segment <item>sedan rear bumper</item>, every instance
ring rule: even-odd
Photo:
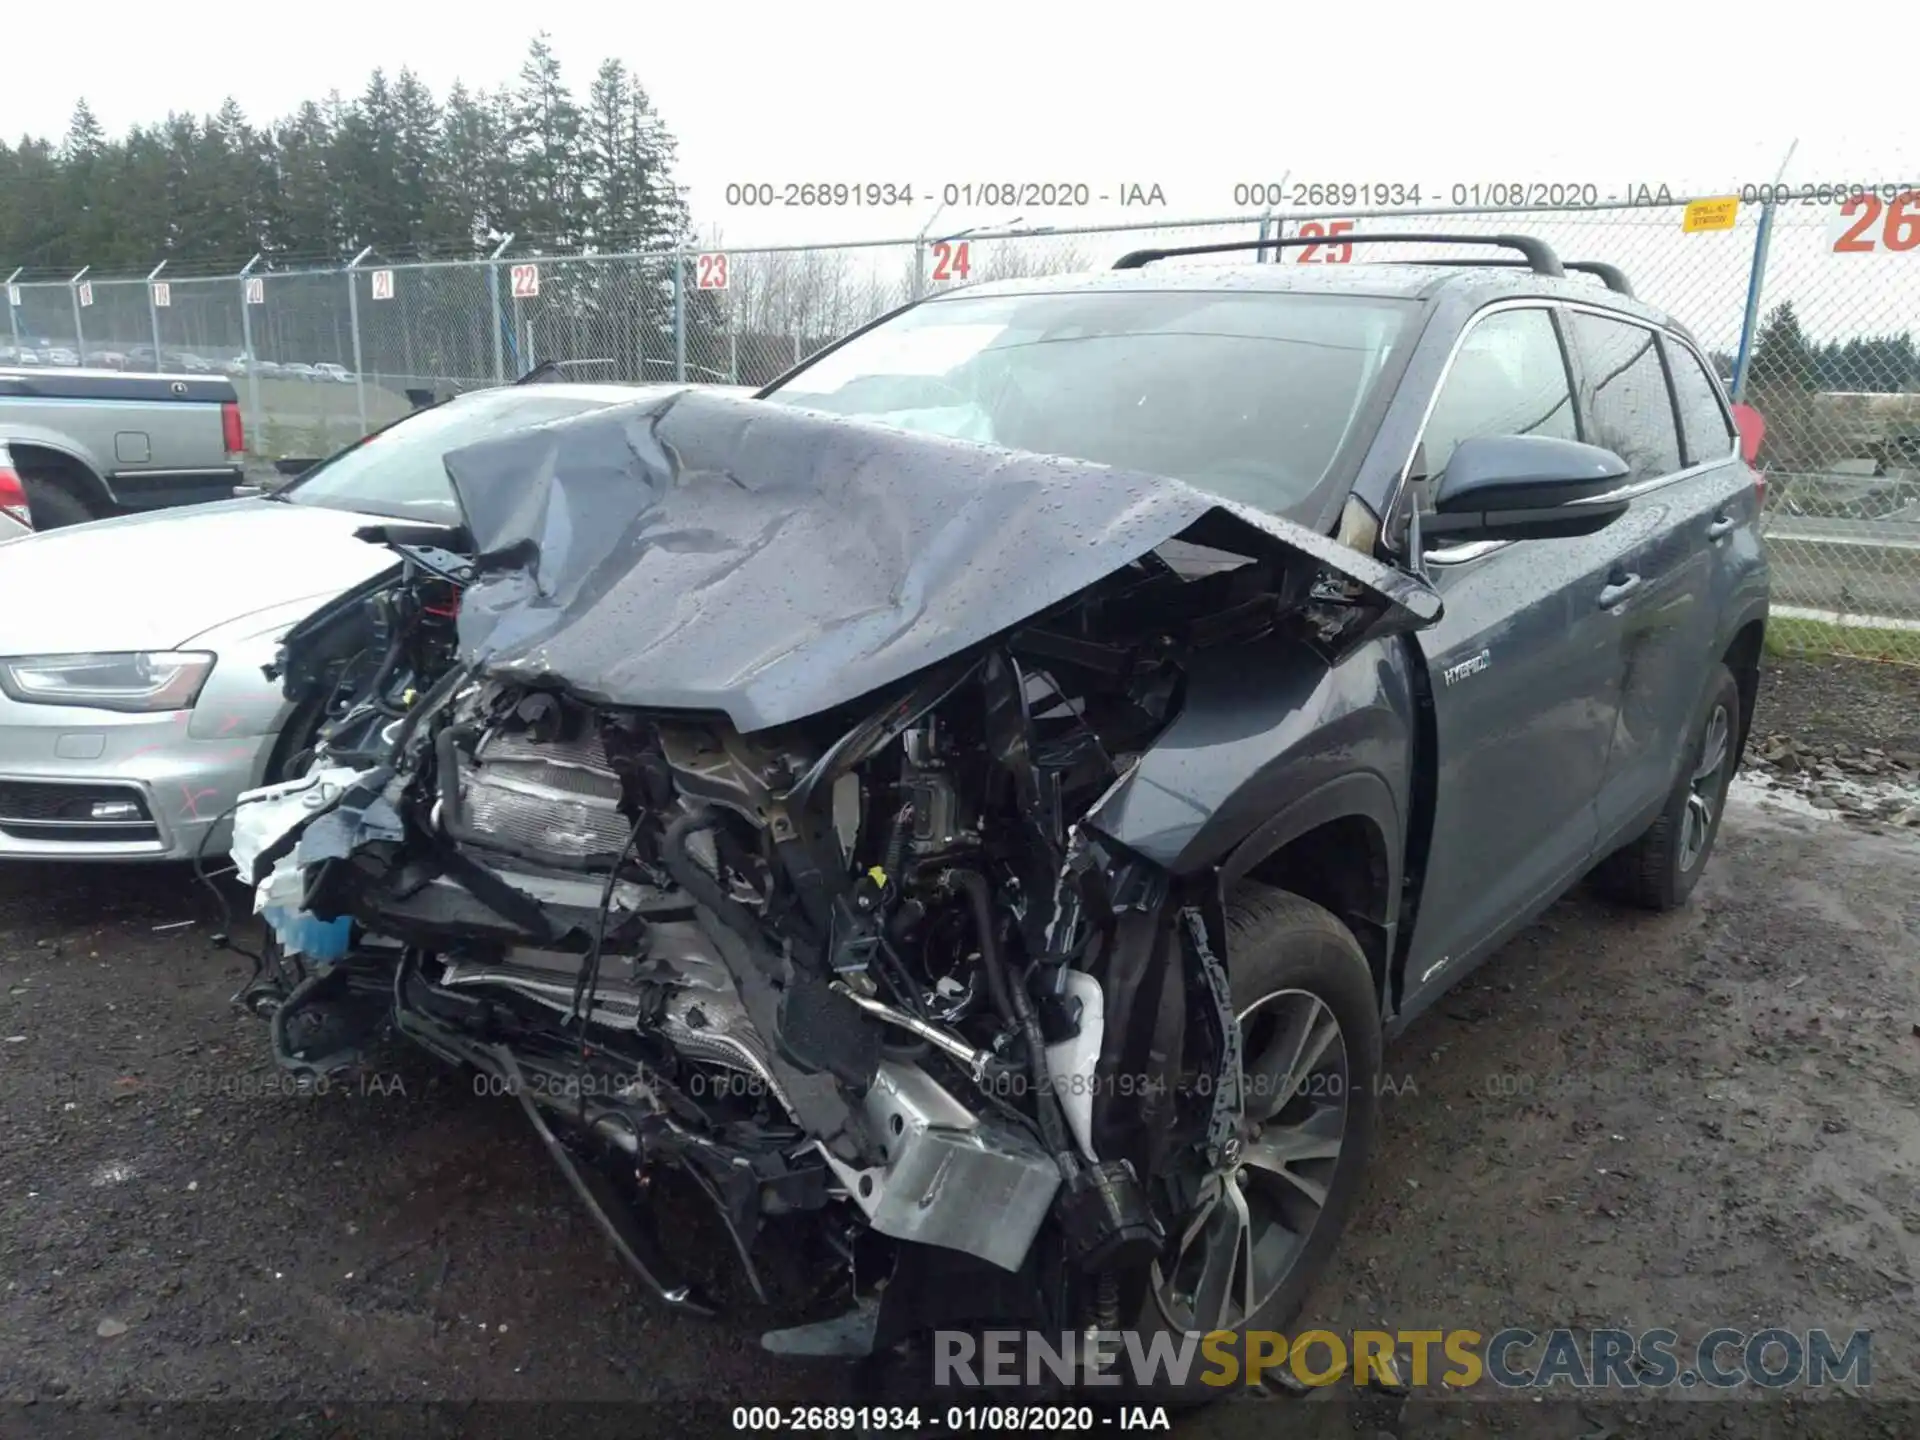
[[[125,714],[72,707],[22,705],[0,696],[0,859],[107,860],[189,860],[204,843],[207,857],[223,856],[227,826],[221,819],[241,791],[259,783],[271,756],[273,735],[195,737],[189,734],[190,712]]]

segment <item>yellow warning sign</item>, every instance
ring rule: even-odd
[[[1683,220],[1683,232],[1690,233],[1733,229],[1735,225],[1739,202],[1737,197],[1730,196],[1692,201],[1686,207]]]

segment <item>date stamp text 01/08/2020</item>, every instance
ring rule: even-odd
[[[1236,182],[1225,199],[1235,209],[1381,208],[1544,209],[1672,205],[1688,197],[1689,189],[1666,182],[1634,181],[1610,185],[1595,181],[1474,180],[1436,185],[1420,182],[1268,180]],[[723,204],[732,209],[908,208],[928,204],[963,209],[1047,210],[1104,207],[1170,209],[1166,187],[1158,181],[992,180],[926,184],[886,181],[733,181],[723,187]],[[1748,185],[1726,190],[1743,204],[1835,205],[1863,195],[1892,203],[1907,187],[1870,182]]]
[[[722,200],[728,208],[902,208],[930,204],[956,208],[997,209],[1085,208],[1097,205],[1166,209],[1169,203],[1164,185],[1154,181],[1116,180],[1100,182],[1058,179],[1033,181],[982,180],[925,185],[908,182],[850,181],[734,181],[723,187]]]
[[[1634,181],[1611,184],[1594,181],[1478,180],[1436,184],[1406,181],[1246,181],[1234,184],[1227,199],[1235,209],[1391,208],[1418,207],[1477,209],[1547,209],[1678,204],[1689,192],[1665,182]],[[1740,187],[1743,200],[1757,187]]]

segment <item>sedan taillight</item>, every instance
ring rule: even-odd
[[[23,525],[31,526],[30,506],[21,479],[14,469],[4,449],[0,449],[0,511]]]

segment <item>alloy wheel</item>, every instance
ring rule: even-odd
[[[1232,1161],[1206,1179],[1180,1233],[1172,1260],[1153,1267],[1152,1291],[1167,1323],[1186,1331],[1238,1330],[1264,1309],[1299,1264],[1322,1214],[1346,1133],[1351,1073],[1347,1039],[1327,1002],[1306,990],[1282,989],[1266,995],[1239,1013],[1243,1063],[1243,1111]]]
[[[1720,704],[1711,712],[1702,741],[1698,763],[1689,781],[1689,789],[1681,827],[1679,862],[1682,873],[1690,871],[1700,860],[1708,845],[1725,787],[1724,772],[1731,758],[1731,717],[1726,705]]]

